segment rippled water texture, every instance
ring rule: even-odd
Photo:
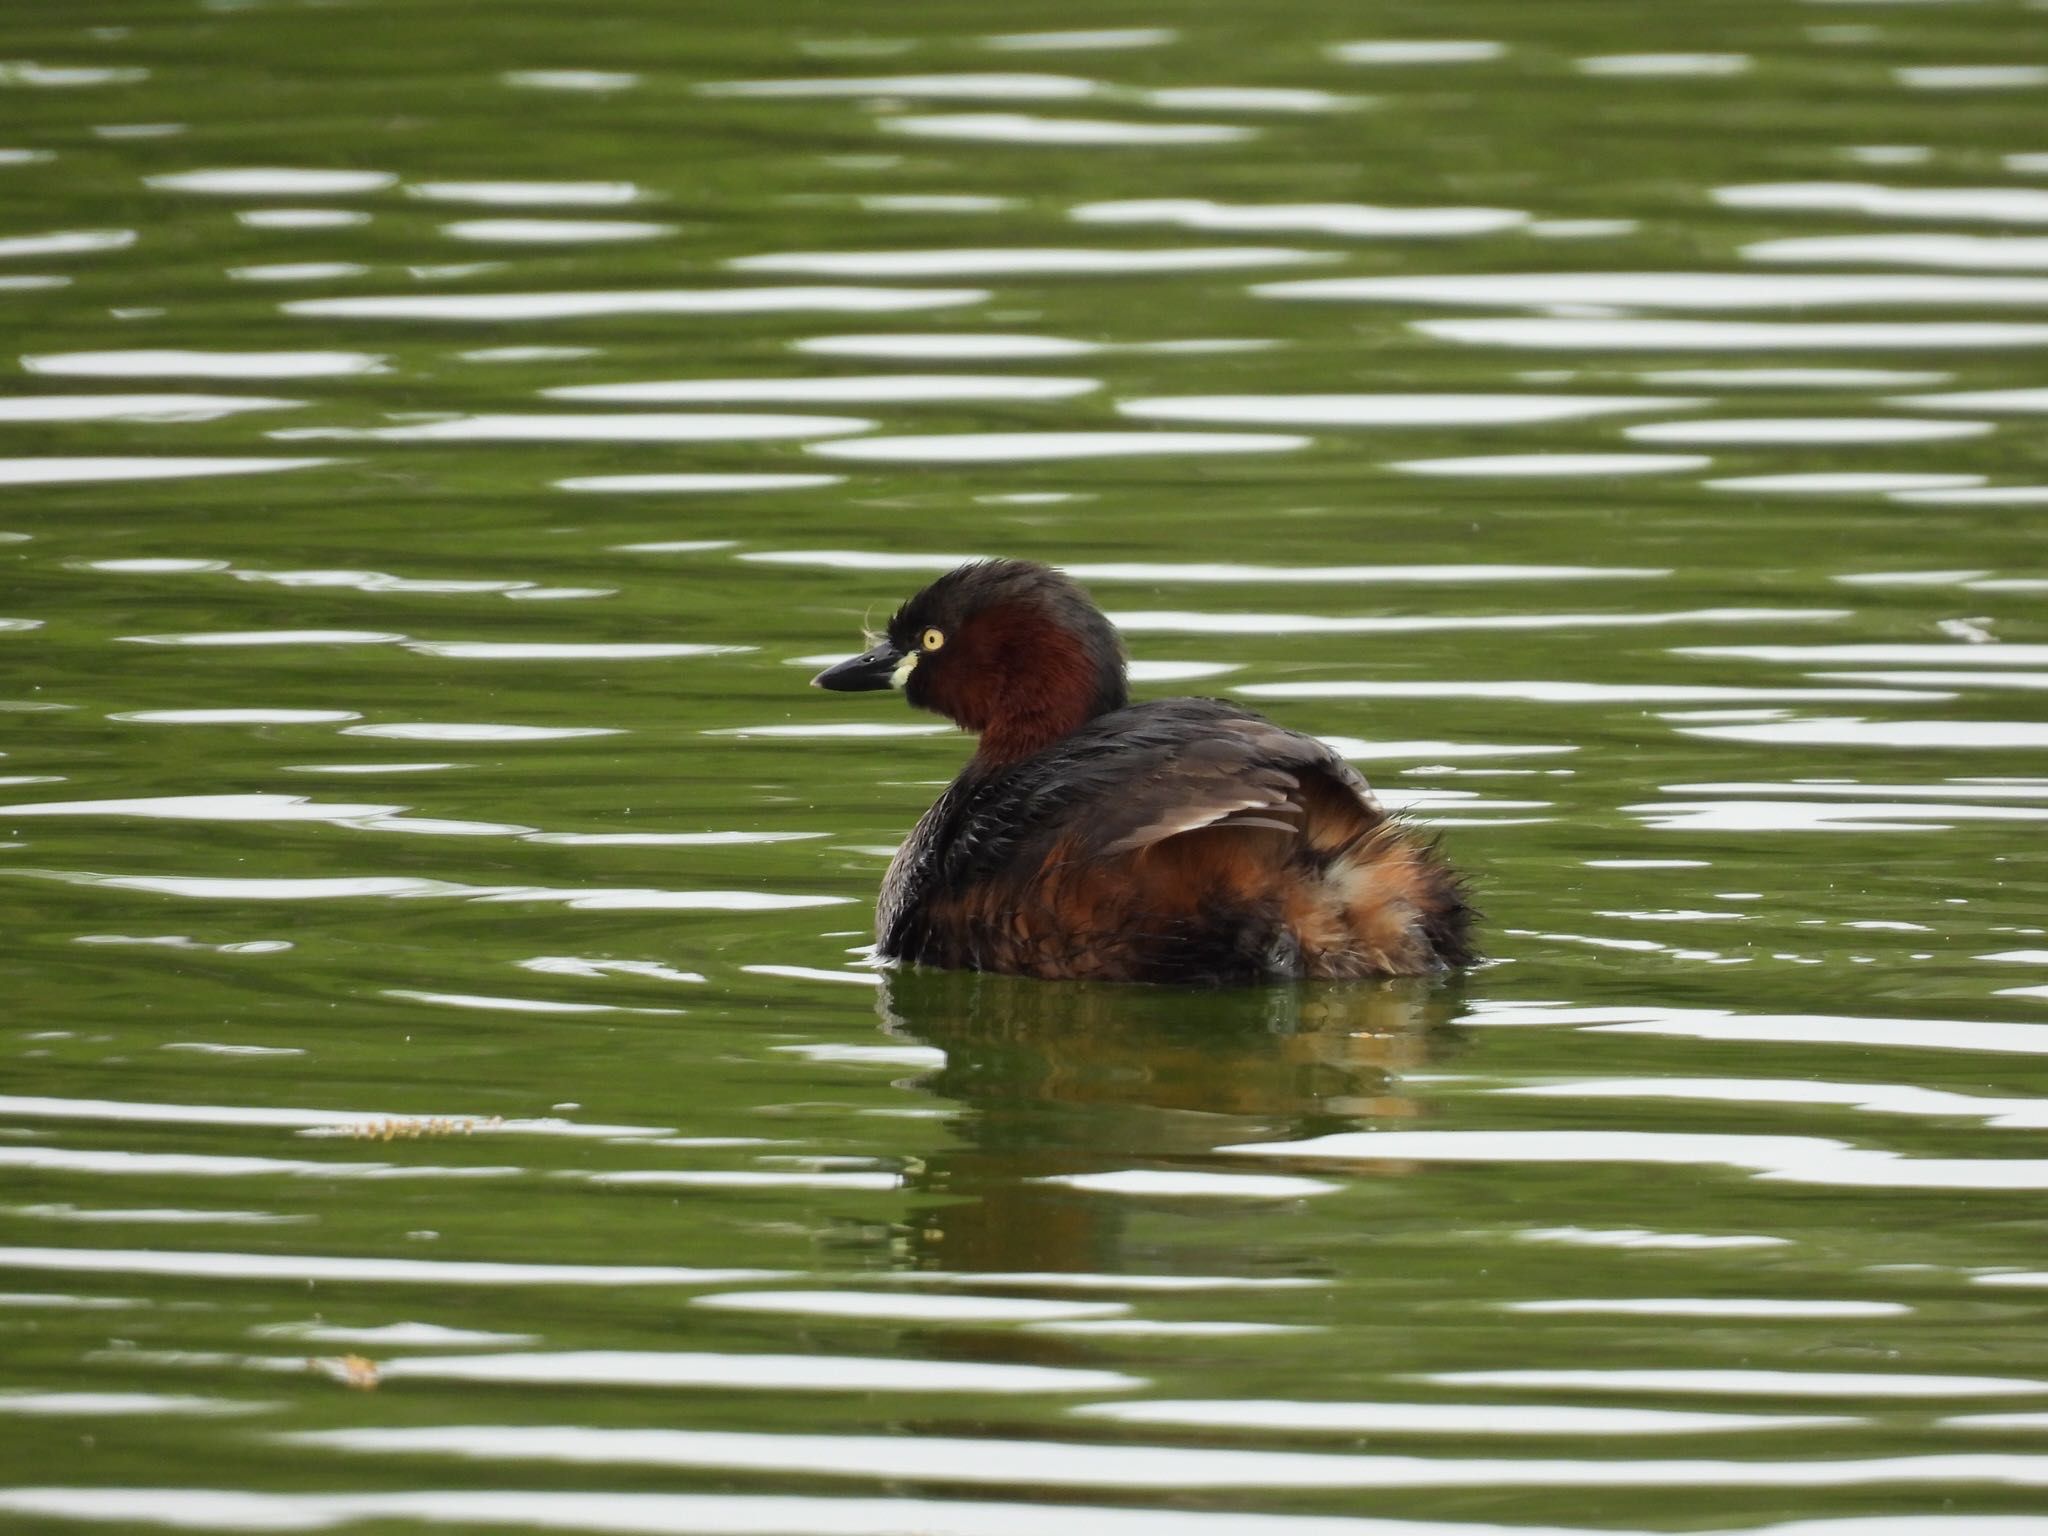
[[[800,1536],[1458,1536],[1637,1531],[1913,1536],[2048,1531],[2048,607],[2048,12],[2023,4],[1443,2],[1432,6],[752,4],[19,0],[0,26],[0,903],[0,1524],[11,1530],[468,1530]],[[887,854],[964,755],[947,725],[803,682],[932,573],[995,552],[1063,562],[1130,637],[1139,693],[1217,692],[1329,739],[1474,876],[1490,959],[1455,983],[1195,994],[870,970],[861,949]]]

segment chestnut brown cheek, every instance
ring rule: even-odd
[[[940,712],[981,737],[977,752],[984,761],[1003,761],[1031,755],[1086,722],[1093,696],[1095,671],[1083,644],[1026,607],[1007,606],[987,610],[963,626],[946,647],[942,664],[927,656],[913,673],[911,701]]]
[[[986,675],[956,667],[942,677],[934,679],[933,699],[937,708],[965,729],[976,732],[985,731],[996,712],[993,682]]]

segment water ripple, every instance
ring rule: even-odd
[[[1486,207],[1391,207],[1359,203],[1297,204],[1242,204],[1190,198],[1158,198],[1091,202],[1076,205],[1068,215],[1077,222],[1096,224],[1163,224],[1197,230],[1307,233],[1359,239],[1445,238],[1492,233],[1528,225],[1531,216],[1524,210]]]
[[[616,315],[703,314],[718,315],[822,312],[877,313],[911,311],[979,303],[990,296],[981,289],[900,289],[792,286],[775,288],[677,289],[630,291],[366,296],[296,300],[281,306],[286,313],[307,317],[441,321],[476,323],[597,317]]]
[[[1315,279],[1258,284],[1251,290],[1261,297],[1469,306],[1546,307],[1561,305],[1621,306],[1681,310],[1804,309],[1829,306],[2002,305],[2022,307],[2048,306],[2048,279],[1904,274],[1777,274],[1685,272],[1553,272]]]
[[[309,1283],[385,1283],[418,1286],[564,1286],[585,1287],[696,1286],[782,1279],[776,1270],[655,1265],[596,1265],[426,1260],[236,1252],[197,1252],[0,1246],[0,1268],[83,1274],[172,1276],[234,1281],[283,1282],[302,1287]]]
[[[2048,324],[1892,321],[1856,322],[1739,322],[1626,318],[1612,319],[1547,317],[1425,320],[1410,323],[1421,334],[1455,342],[1543,350],[1692,351],[1970,349],[2037,347],[2048,345]]]
[[[21,363],[25,370],[35,374],[127,378],[163,377],[268,380],[355,376],[385,372],[387,359],[381,354],[334,351],[235,352],[168,349],[134,349],[72,352],[23,356]]]
[[[885,132],[914,137],[975,142],[1071,148],[1080,146],[1157,148],[1241,142],[1253,138],[1260,130],[1238,125],[1195,123],[1162,124],[1100,119],[1049,118],[1017,113],[963,113],[959,114],[906,114],[882,119],[880,126]]]
[[[1649,411],[1678,409],[1709,403],[1696,398],[1517,394],[1441,394],[1255,395],[1145,397],[1118,401],[1119,414],[1148,419],[1310,426],[1458,426],[1539,424]]]
[[[188,457],[166,456],[136,457],[100,457],[0,458],[0,486],[82,484],[260,474],[329,465],[337,461],[327,458]]]
[[[1130,275],[1227,270],[1266,265],[1293,265],[1333,259],[1326,253],[1279,247],[1174,247],[1145,250],[1109,250],[1097,248],[974,249],[766,254],[732,259],[725,264],[738,271],[852,278],[903,278],[920,279],[987,276]]]
[[[861,404],[981,401],[1062,400],[1100,389],[1100,380],[1078,377],[954,374],[895,374],[785,379],[763,378],[673,380],[555,387],[541,392],[549,398],[573,401],[645,404],[672,403],[748,403]],[[804,477],[756,477],[789,480]]]
[[[819,77],[699,82],[692,88],[702,95],[721,97],[775,98],[892,97],[934,99],[1072,100],[1100,94],[1103,88],[1095,81],[1073,76],[1023,72],[965,73],[850,77]]]
[[[879,436],[808,445],[806,452],[842,459],[927,463],[1039,462],[1093,458],[1193,454],[1230,454],[1284,452],[1308,447],[1310,438],[1280,434],[1171,432],[1013,432],[1009,433]]]

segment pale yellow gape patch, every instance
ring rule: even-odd
[[[920,649],[906,654],[893,670],[890,679],[892,687],[900,690],[905,687],[922,653],[939,650],[945,643],[945,634],[936,627],[927,627],[920,637]]]

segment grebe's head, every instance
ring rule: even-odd
[[[935,581],[904,604],[869,650],[816,676],[813,685],[840,692],[900,687],[912,705],[941,714],[982,737],[979,752],[984,759],[1003,760],[1030,755],[1094,717],[1127,703],[1124,654],[1115,630],[1082,589],[1061,572],[1034,562],[990,559],[962,566]]]

